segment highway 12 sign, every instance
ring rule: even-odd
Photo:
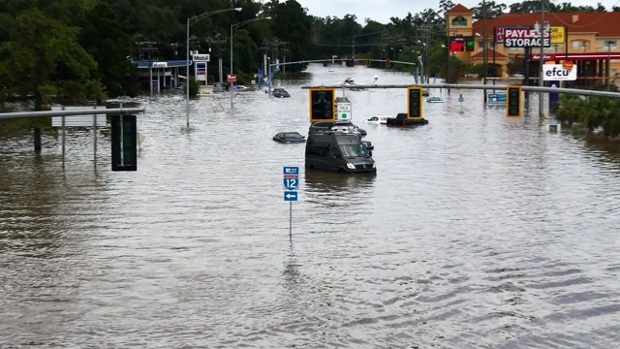
[[[283,182],[285,189],[290,190],[295,190],[299,185],[299,178],[298,180],[299,168],[297,167],[290,167],[287,166],[283,167]]]
[[[285,174],[285,178],[283,179],[284,187],[288,190],[294,190],[298,187],[299,183],[299,179],[297,177],[293,178],[287,178]]]

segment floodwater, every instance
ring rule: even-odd
[[[5,136],[0,142],[0,348],[11,348],[613,348],[620,344],[620,156],[568,132],[550,133],[535,111],[523,119],[505,118],[505,108],[483,108],[480,90],[431,91],[431,95],[441,95],[446,103],[423,105],[430,124],[408,130],[364,123],[367,117],[406,112],[405,90],[385,89],[346,92],[353,105],[353,121],[367,130],[378,170],[376,175],[344,175],[304,171],[304,144],[281,144],[271,141],[277,131],[308,132],[308,92],[300,86],[340,83],[350,76],[360,83],[399,84],[414,83],[411,75],[370,69],[311,66],[308,81],[279,81],[292,95],[289,99],[275,99],[260,91],[238,92],[232,109],[228,93],[193,101],[188,132],[183,96],[162,96],[139,99],[147,111],[139,116],[139,132],[143,135],[137,172],[110,172],[109,130],[98,131],[97,168],[93,166],[92,133],[88,130],[70,129],[64,172],[58,137],[46,134],[41,155],[34,155],[29,135]],[[290,203],[283,200],[282,166],[300,166],[299,202]]]

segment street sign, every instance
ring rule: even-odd
[[[299,173],[299,167],[288,166],[284,166],[283,168],[283,172],[286,176],[286,174],[291,174],[298,175]]]
[[[294,190],[297,188],[298,188],[299,183],[299,179],[295,177],[296,178],[286,178],[286,176],[283,180],[284,184],[284,187],[288,190]]]
[[[297,201],[298,199],[298,192],[296,191],[284,191],[284,201]]]
[[[227,82],[236,82],[237,80],[237,78],[235,74],[227,74]]]

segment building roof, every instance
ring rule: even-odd
[[[173,60],[169,61],[161,60],[163,61],[155,60],[139,60],[134,62],[137,68],[142,69],[147,69],[151,67],[154,68],[167,68],[184,67],[188,66],[188,61],[182,60]],[[189,64],[191,66],[191,60]]]
[[[493,53],[495,52],[495,57],[498,58],[503,58],[507,57],[506,55],[494,50],[490,49],[485,49],[487,50],[481,51],[471,56],[471,58],[484,58],[484,55],[486,51],[487,57],[493,57]]]
[[[472,11],[466,7],[460,4],[457,4],[457,5],[447,11],[447,13],[472,13]]]
[[[548,21],[551,26],[562,26],[566,27],[568,33],[594,33],[601,37],[615,37],[620,36],[620,12],[548,12],[544,14],[545,21]],[[478,20],[473,23],[472,30],[479,33],[483,33],[483,22],[486,22],[486,27],[488,35],[492,35],[494,26],[512,26],[533,25],[541,20],[541,13],[506,13],[494,19]]]

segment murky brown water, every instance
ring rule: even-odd
[[[262,90],[237,93],[232,113],[228,93],[194,102],[189,134],[185,128],[185,100],[172,96],[141,100],[148,111],[139,117],[139,129],[145,136],[136,173],[111,173],[108,131],[100,131],[98,169],[93,169],[92,139],[89,131],[71,130],[67,148],[67,168],[62,171],[58,139],[46,135],[41,156],[32,154],[30,137],[15,136],[0,142],[0,348],[330,348],[615,348],[620,342],[620,187],[616,184],[620,173],[620,158],[569,134],[550,134],[536,115],[521,119],[506,119],[504,108],[481,109],[481,91],[441,91],[446,103],[425,105],[426,126],[404,130],[363,123],[372,114],[393,115],[406,109],[405,91],[385,89],[346,93],[353,103],[353,120],[367,131],[379,169],[376,176],[351,176],[303,171],[303,144],[281,145],[270,138],[280,130],[308,132],[308,92],[299,86],[337,83],[351,75],[358,83],[371,83],[376,73],[380,83],[412,83],[411,76],[371,70],[312,67],[313,80],[282,84],[293,96],[288,99],[270,99]],[[289,204],[283,201],[282,166],[301,166],[300,201],[293,204],[293,237],[289,240]],[[462,106],[458,102],[459,92],[466,98]]]

